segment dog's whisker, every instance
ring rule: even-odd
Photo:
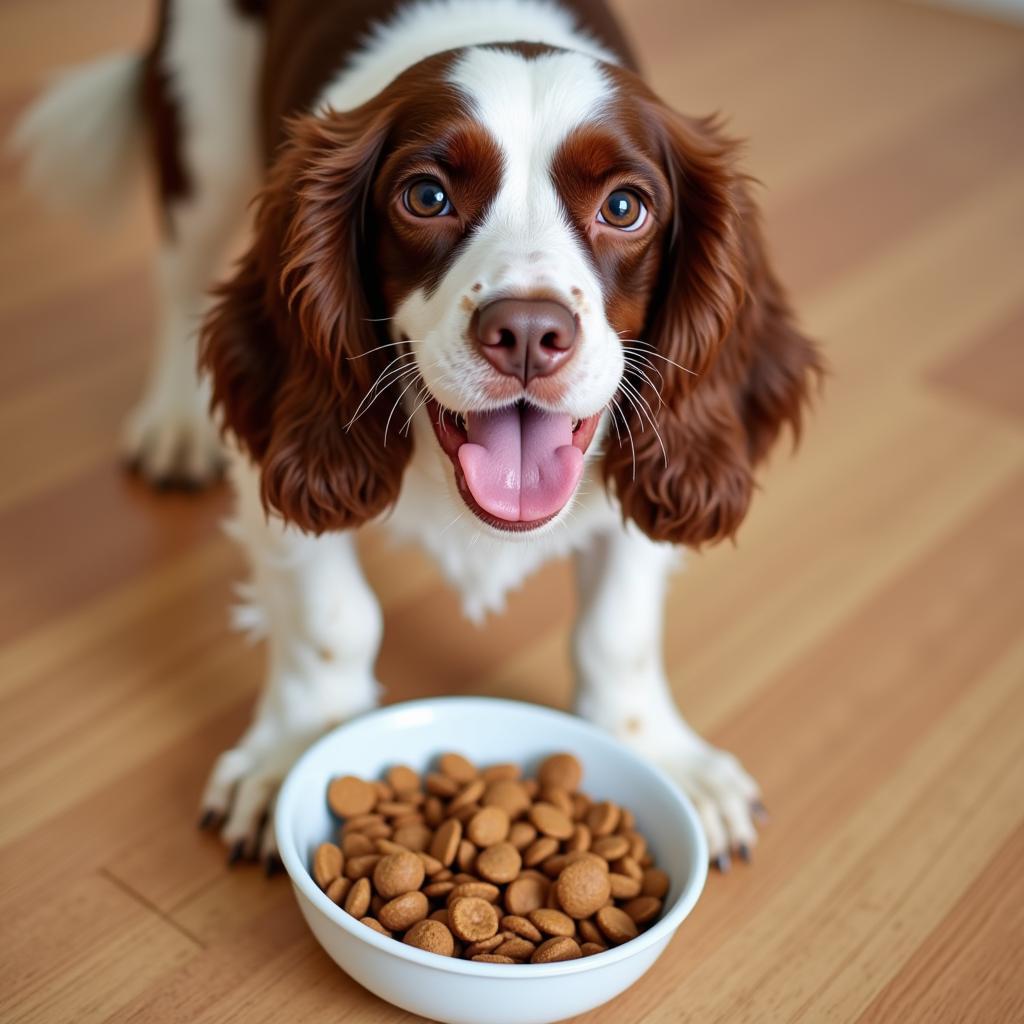
[[[623,380],[624,394],[636,411],[641,420],[641,430],[645,412],[633,397],[635,395],[646,408],[646,416],[657,439],[663,454],[663,461],[666,469],[668,465],[667,449],[661,436],[649,405],[643,397],[629,382]]]
[[[412,387],[416,385],[418,379],[421,379],[417,369],[417,373],[401,392],[390,410],[385,426],[383,444],[386,448],[389,426],[395,412],[405,395]]]
[[[386,343],[376,346],[360,354],[346,357],[349,361],[353,361],[365,358],[381,350],[410,344],[422,344],[422,341],[410,339],[403,339],[399,341]]]
[[[635,482],[636,470],[636,451],[631,429],[627,418],[616,400],[612,397],[611,404],[618,413],[622,420],[630,444],[632,459],[632,478]]]
[[[418,365],[400,365],[391,370],[395,363],[400,363],[412,353],[407,353],[391,361],[371,385],[359,403],[354,414],[345,427],[346,431],[372,406],[377,397],[390,385],[411,372],[418,372]],[[382,384],[382,379],[387,376],[392,377],[386,384]]]
[[[692,370],[669,358],[658,352],[653,344],[639,339],[632,339],[622,339],[634,345],[639,345],[649,349],[648,355],[662,360],[693,376],[700,376],[697,372]]]
[[[430,398],[430,392],[424,383],[420,391],[417,396],[417,403],[408,417],[401,432],[407,435],[411,427],[412,421],[419,409],[423,407]]]
[[[642,368],[634,364],[627,364],[627,368],[624,374],[634,373],[639,375],[650,387],[654,393],[658,403],[659,409],[664,403],[659,390],[651,379]]]

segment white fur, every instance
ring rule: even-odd
[[[104,57],[64,72],[16,124],[11,139],[13,149],[26,158],[26,178],[32,188],[54,207],[76,209],[101,222],[116,216],[142,177],[144,140],[139,94],[142,76],[142,59],[135,54],[116,54]]]
[[[485,406],[485,366],[461,340],[468,316],[460,301],[469,294],[476,303],[511,289],[544,288],[564,297],[581,317],[580,348],[569,365],[560,409],[581,418],[601,409],[614,393],[622,370],[621,347],[606,319],[600,285],[569,228],[549,175],[551,157],[568,131],[599,116],[611,89],[598,61],[612,59],[555,4],[536,0],[420,0],[371,34],[365,46],[324,93],[317,104],[345,110],[368,100],[404,69],[435,52],[478,44],[531,40],[571,51],[527,61],[510,51],[471,49],[456,62],[451,78],[502,150],[507,170],[486,221],[432,296],[414,292],[396,313],[395,328],[423,341],[416,349],[424,379],[443,404],[461,411]],[[608,496],[593,459],[607,439],[603,422],[575,501],[546,528],[526,535],[500,535],[474,518],[457,495],[449,462],[438,447],[425,413],[407,398],[393,428],[401,429],[408,414],[415,454],[387,523],[398,536],[422,542],[463,597],[464,610],[474,620],[501,607],[506,594],[549,558],[576,555],[581,603],[573,647],[579,684],[578,711],[665,765],[698,803],[715,857],[755,838],[749,810],[757,788],[732,757],[706,745],[684,722],[672,702],[661,657],[662,618],[667,577],[677,559],[671,550],[622,525],[618,504]],[[224,816],[223,839],[245,853],[273,852],[273,832],[259,826],[284,773],[310,740],[334,723],[375,705],[379,691],[372,671],[381,635],[381,611],[361,572],[351,534],[308,536],[263,513],[256,470],[237,452],[232,461],[238,508],[231,530],[248,552],[252,574],[235,621],[268,641],[267,681],[251,728],[215,764],[202,806]],[[182,445],[201,476],[217,454],[202,412],[206,397],[188,370],[194,365],[194,328],[203,310],[203,296],[256,183],[255,97],[261,44],[258,27],[233,13],[227,0],[175,0],[166,62],[182,111],[194,198],[173,210],[174,238],[165,242],[160,259],[162,311],[158,362],[131,439],[133,450],[149,454],[154,475],[180,464]]]

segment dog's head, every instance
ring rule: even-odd
[[[453,489],[491,530],[529,531],[558,520],[570,506],[587,458],[600,458],[603,478],[628,517],[653,538],[695,545],[732,534],[747,510],[754,466],[787,421],[798,432],[803,400],[819,365],[813,346],[792,327],[790,311],[765,259],[758,223],[731,145],[712,123],[671,113],[631,72],[573,52],[519,44],[448,52],[422,61],[357,110],[298,118],[261,195],[252,247],[206,322],[203,353],[226,424],[261,465],[264,503],[301,528],[317,532],[359,525],[394,504],[412,447],[411,422],[431,425],[416,432],[447,462]]]

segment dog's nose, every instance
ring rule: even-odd
[[[551,375],[571,357],[576,337],[576,321],[570,310],[558,302],[545,300],[505,299],[490,303],[479,311],[476,334],[483,356],[502,374],[518,378],[528,385],[534,378]]]

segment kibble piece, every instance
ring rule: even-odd
[[[420,790],[421,782],[419,774],[413,769],[406,765],[399,764],[391,767],[387,772],[386,779],[389,784],[397,795],[416,793]]]
[[[576,757],[569,753],[557,753],[546,758],[538,768],[537,777],[542,787],[557,786],[571,793],[575,792],[578,788],[582,779],[582,767]]]
[[[431,842],[433,833],[425,824],[410,824],[395,830],[392,837],[395,842],[411,851],[418,851],[425,850]]]
[[[450,928],[457,937],[467,942],[475,942],[490,938],[497,933],[499,920],[498,913],[492,904],[480,898],[470,897],[453,901],[448,908],[449,922]]]
[[[402,941],[407,944],[442,956],[453,956],[455,949],[454,939],[447,925],[433,918],[417,922],[406,933]]]
[[[326,894],[332,901],[340,906],[343,904],[353,884],[350,879],[344,877],[340,877],[332,881],[326,890]]]
[[[510,957],[494,954],[480,954],[471,958],[477,962],[482,962],[504,964],[513,964],[517,962]]]
[[[460,789],[460,785],[457,781],[446,775],[436,772],[432,772],[427,775],[425,784],[428,792],[443,799],[449,799],[455,795]]]
[[[405,819],[416,814],[416,812],[414,804],[398,801],[382,801],[377,804],[377,812],[388,818],[395,819]]]
[[[564,868],[558,877],[556,884],[558,900],[563,910],[574,919],[588,918],[605,905],[613,891],[609,874],[591,860],[580,859]]]
[[[542,941],[542,933],[525,917],[510,914],[501,919],[500,926],[504,931],[512,933],[536,944]]]
[[[542,863],[557,853],[559,845],[557,840],[549,836],[541,836],[528,846],[523,855],[523,861],[529,868]]]
[[[586,919],[577,921],[577,929],[581,937],[585,942],[603,945],[605,940],[603,935],[595,923],[592,919]]]
[[[620,819],[617,828],[618,832],[625,834],[634,831],[636,824],[635,814],[628,808],[621,808]]]
[[[466,826],[466,835],[477,847],[487,847],[506,840],[509,836],[510,824],[508,814],[503,808],[495,806],[480,808],[473,815]]]
[[[516,780],[520,778],[521,774],[521,770],[518,765],[511,763],[502,763],[489,766],[482,771],[481,776],[485,782],[489,783],[500,780]]]
[[[565,790],[558,787],[548,786],[541,788],[539,795],[540,801],[551,804],[563,812],[571,822],[573,811],[573,802],[569,793]]]
[[[467,839],[463,839],[459,844],[458,851],[456,857],[456,863],[462,872],[468,872],[474,869],[477,856],[477,850],[474,844]]]
[[[365,916],[369,910],[372,892],[369,878],[362,877],[353,884],[345,900],[344,910],[354,917],[361,918]]]
[[[373,872],[373,881],[377,893],[386,900],[420,888],[425,878],[425,871],[423,863],[415,853],[406,851],[386,855],[376,865]]]
[[[374,853],[356,857],[348,858],[345,864],[344,872],[347,877],[353,880],[371,876],[382,855]]]
[[[395,791],[386,781],[378,780],[373,782],[378,794],[378,801],[390,801],[395,799]]]
[[[590,956],[602,952],[606,951],[607,947],[600,943],[586,942],[580,946],[581,954],[584,957]]]
[[[426,918],[429,912],[429,903],[425,894],[420,891],[411,891],[395,897],[387,902],[381,907],[377,916],[384,926],[394,931],[403,931]]]
[[[651,896],[662,900],[668,891],[670,883],[667,873],[661,869],[653,867],[644,872],[642,883],[642,895]]]
[[[596,919],[599,928],[603,934],[612,944],[617,945],[634,938],[639,934],[637,925],[627,913],[615,906],[606,906],[597,912]]]
[[[450,865],[455,859],[462,836],[463,829],[460,821],[453,819],[447,819],[435,832],[430,845],[430,855],[446,866]]]
[[[376,852],[375,840],[357,832],[344,835],[341,844],[341,848],[346,858],[358,857]]]
[[[592,806],[588,812],[586,822],[594,837],[606,836],[614,832],[619,823],[621,811],[617,804],[609,801],[603,801]]]
[[[591,850],[608,861],[613,861],[628,855],[630,848],[630,841],[622,835],[606,835],[594,840]]]
[[[422,891],[432,900],[446,898],[456,887],[455,883],[451,880],[432,882],[424,887]]]
[[[484,806],[497,806],[502,807],[513,821],[528,810],[531,804],[531,799],[524,784],[515,780],[502,779],[489,783],[486,787],[482,802]]]
[[[565,845],[567,852],[584,852],[589,850],[592,844],[592,837],[588,827],[584,824],[575,824],[572,835],[567,841]]]
[[[356,832],[364,833],[373,826],[385,824],[385,820],[383,815],[373,812],[363,813],[351,817],[346,820],[342,830],[345,835]]]
[[[448,927],[448,913],[447,908],[442,908],[433,912],[429,915],[428,920],[438,921]]]
[[[444,808],[441,800],[438,796],[431,795],[426,798],[423,805],[423,818],[425,823],[432,828],[436,828],[441,824],[444,819]]]
[[[506,956],[518,961],[528,960],[534,952],[536,948],[535,944],[527,940],[517,936],[506,940],[494,950],[496,954]]]
[[[459,898],[477,897],[496,904],[501,894],[498,886],[485,882],[474,881],[460,883],[455,885],[449,897],[449,903]]]
[[[476,768],[466,757],[454,752],[442,754],[438,762],[438,767],[441,773],[463,784],[477,778],[478,773]]]
[[[638,863],[647,853],[647,839],[640,833],[633,832],[626,834],[630,841],[630,846],[629,857]]]
[[[505,892],[505,906],[510,914],[525,917],[532,911],[543,907],[547,900],[548,890],[547,883],[536,878],[520,875],[521,876],[509,884]]]
[[[369,916],[360,917],[360,922],[368,927],[389,938],[393,937],[392,932],[383,927],[375,918]]]
[[[613,862],[611,868],[614,872],[626,875],[642,883],[644,872],[637,861],[630,856],[625,856]]]
[[[416,854],[423,864],[425,873],[428,877],[432,877],[441,872],[444,868],[440,861],[423,851],[416,851]]]
[[[571,936],[575,934],[576,929],[574,921],[566,914],[558,910],[547,908],[541,908],[530,912],[527,916],[529,920],[543,933],[550,936]]]
[[[487,939],[474,942],[468,945],[464,952],[465,956],[472,958],[477,955],[488,953],[493,951],[506,940],[505,935],[500,932]]]
[[[573,821],[583,822],[591,806],[591,801],[585,794],[577,792],[573,796]]]
[[[508,841],[518,849],[523,852],[537,837],[537,831],[529,822],[523,821],[514,822],[510,827],[508,837]]]
[[[625,913],[630,916],[638,926],[644,925],[657,918],[662,908],[661,900],[648,896],[638,896],[625,904],[622,908]]]
[[[326,842],[319,845],[314,853],[313,864],[313,877],[321,889],[325,889],[342,874],[344,859],[342,851],[336,844]]]
[[[612,897],[616,900],[626,900],[631,899],[639,895],[641,891],[641,882],[626,875],[611,872],[608,877],[610,884]]]
[[[535,804],[530,808],[529,815],[530,822],[543,834],[561,840],[568,839],[573,833],[573,824],[570,818],[563,811],[551,804],[542,801]]]
[[[371,784],[357,777],[349,775],[334,779],[329,784],[327,797],[329,806],[338,817],[347,818],[372,811],[377,802],[378,796],[376,788]]]
[[[530,963],[550,963],[581,958],[581,951],[579,946],[572,938],[565,936],[559,936],[548,939],[538,947],[530,958]]]
[[[476,779],[466,784],[457,795],[452,798],[448,806],[448,813],[451,814],[476,805],[485,793],[486,785],[482,779]]]
[[[476,859],[476,871],[481,877],[490,882],[500,884],[508,883],[517,878],[522,864],[522,858],[518,850],[507,842],[500,842],[488,847],[480,852]]]

